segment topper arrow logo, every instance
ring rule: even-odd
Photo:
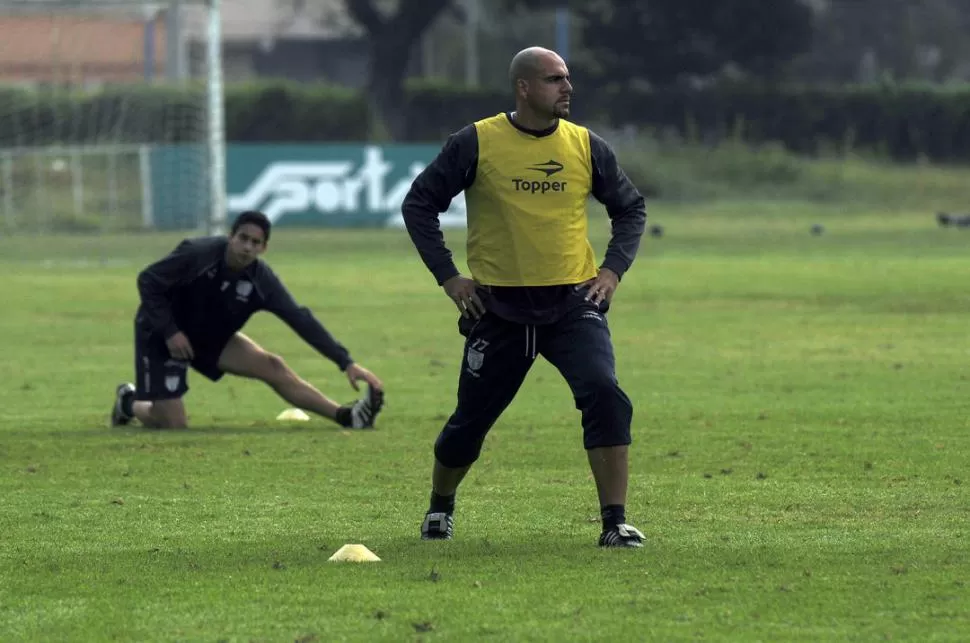
[[[547,177],[563,170],[564,166],[560,163],[551,159],[544,163],[540,163],[527,168],[527,169],[539,171],[545,173]]]

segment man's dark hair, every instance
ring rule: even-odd
[[[230,236],[235,234],[242,225],[249,224],[255,225],[263,230],[264,234],[264,243],[269,241],[271,228],[271,223],[267,216],[263,213],[258,211],[244,211],[236,218],[232,225]]]

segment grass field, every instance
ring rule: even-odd
[[[293,425],[273,421],[284,405],[261,385],[239,379],[214,386],[195,376],[187,400],[192,428],[179,432],[107,429],[104,423],[115,383],[132,377],[131,327],[137,269],[174,246],[177,236],[0,238],[7,304],[1,317],[0,406],[0,640],[317,641],[354,640],[846,640],[970,640],[970,419],[970,300],[967,295],[970,231],[936,228],[930,211],[759,201],[688,206],[654,205],[650,217],[665,228],[663,239],[646,238],[638,262],[622,283],[611,314],[620,381],[636,404],[628,518],[649,536],[640,551],[600,551],[596,497],[582,450],[578,414],[558,373],[541,361],[487,442],[483,455],[460,491],[454,542],[422,543],[417,534],[427,499],[432,442],[452,406],[461,350],[452,304],[441,294],[402,232],[278,231],[267,257],[291,288],[388,386],[388,405],[375,432],[346,432],[319,420]],[[272,317],[259,316],[249,333],[333,396],[354,397],[341,375]],[[327,558],[344,543],[364,543],[384,561],[365,565],[328,563]],[[598,218],[594,237],[601,257],[607,226]],[[808,234],[814,223],[825,225],[825,235]]]

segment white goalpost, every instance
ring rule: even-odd
[[[0,0],[0,234],[67,232],[122,232],[163,229],[194,229],[217,234],[226,226],[226,155],[222,57],[222,0],[163,0],[149,3],[132,0]]]

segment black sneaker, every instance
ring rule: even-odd
[[[421,528],[421,534],[422,540],[450,540],[453,535],[454,520],[451,514],[443,512],[427,512]]]
[[[123,409],[123,403],[125,398],[134,394],[136,390],[132,383],[121,383],[116,389],[116,395],[110,416],[110,424],[112,427],[125,426],[134,418],[130,415],[126,414]]]
[[[354,403],[350,408],[351,416],[350,428],[356,429],[372,428],[376,417],[383,407],[383,391],[378,390],[366,385],[366,392],[363,398]]]
[[[612,528],[602,531],[599,541],[599,547],[641,547],[644,539],[644,534],[631,525],[625,524],[620,524]]]

